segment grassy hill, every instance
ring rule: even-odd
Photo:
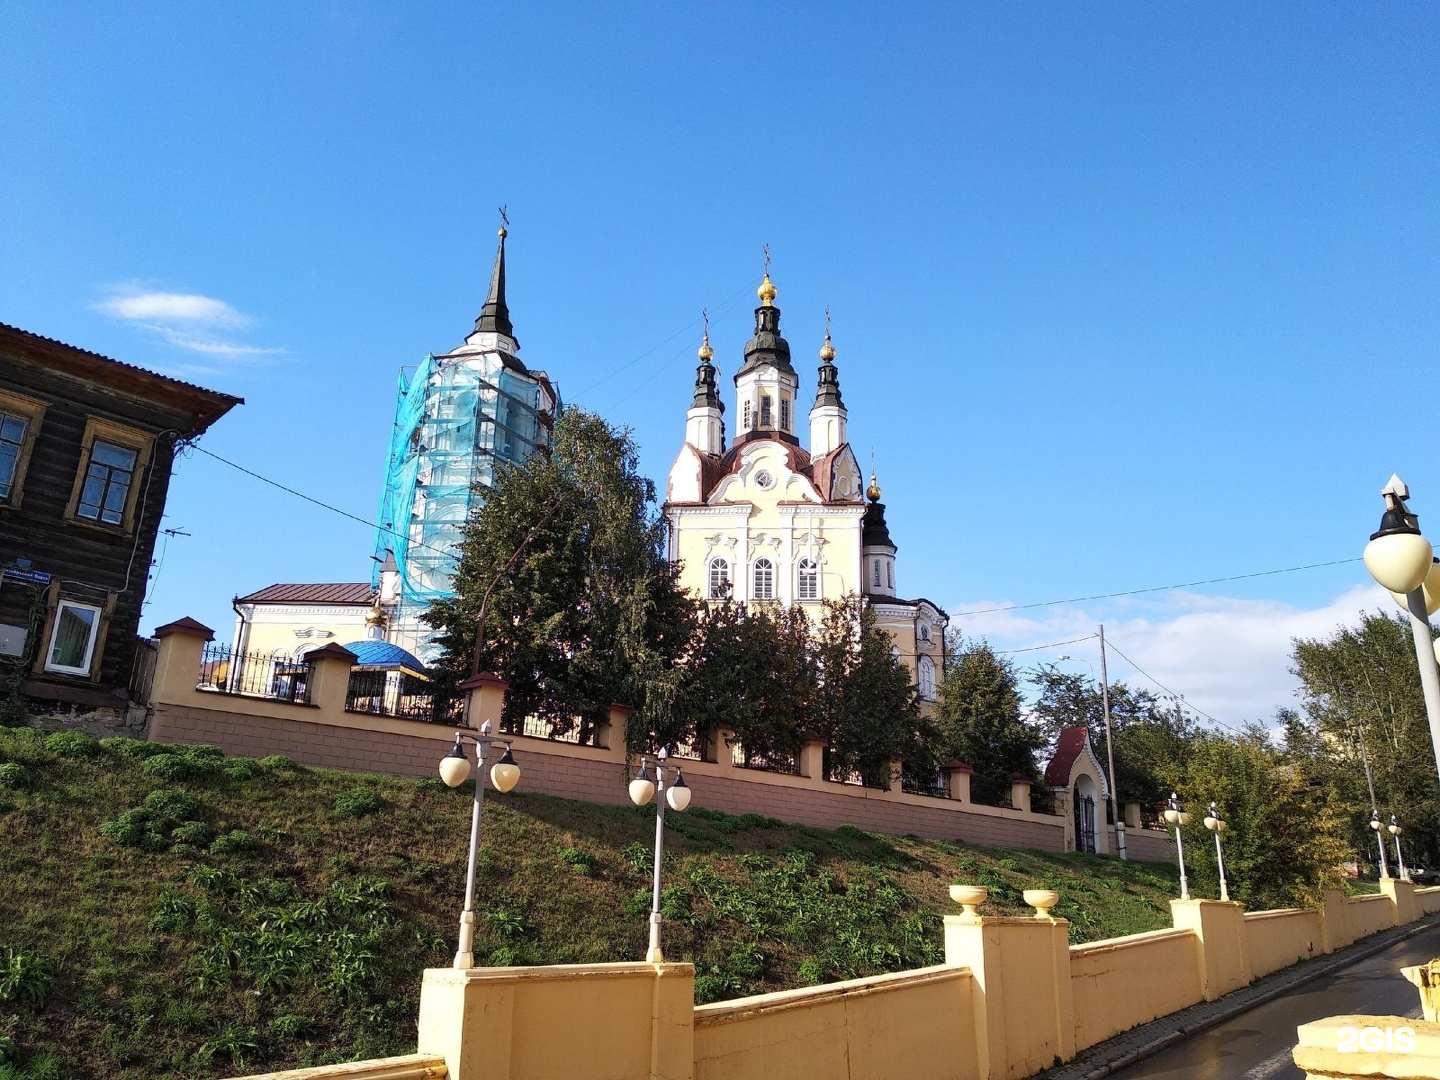
[[[463,889],[471,789],[449,790],[439,783],[299,768],[284,758],[230,759],[218,751],[0,727],[0,1079],[204,1077],[413,1052],[420,971],[450,963]],[[1056,887],[1075,942],[1169,926],[1168,899],[1177,892],[1175,867],[874,835],[849,826],[825,831],[694,807],[668,816],[664,903],[666,958],[695,962],[699,1002],[921,966],[941,960],[941,915],[957,911],[945,891],[955,881],[989,885],[993,912],[1028,913],[1019,893],[1025,887]],[[654,824],[653,808],[601,807],[542,795],[487,796],[478,887],[477,962],[499,965],[635,960],[644,956]]]

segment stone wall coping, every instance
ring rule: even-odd
[[[758,995],[696,1006],[694,1010],[696,1028],[735,1022],[798,1008],[808,1008],[829,1002],[882,993],[897,991],[924,984],[974,978],[970,968],[950,965],[936,965],[929,967]]]
[[[694,965],[687,963],[612,962],[608,963],[568,964],[539,966],[495,967],[478,967],[466,969],[442,968],[426,969],[423,974],[425,981],[447,984],[464,984],[491,982],[510,984],[530,982],[592,980],[675,975],[694,977]]]
[[[1193,937],[1193,930],[1186,928],[1166,928],[1138,933],[1097,941],[1069,946],[1072,956],[1103,953],[1142,945],[1149,942],[1174,938]]]

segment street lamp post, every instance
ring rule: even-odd
[[[1227,829],[1227,823],[1219,817],[1216,802],[1212,800],[1210,804],[1209,813],[1203,820],[1204,825],[1214,833],[1220,888],[1220,901],[1229,901],[1228,888],[1224,867],[1221,840],[1221,834]]]
[[[1189,900],[1188,881],[1184,864],[1183,841],[1181,834],[1181,827],[1189,823],[1190,815],[1182,810],[1177,794],[1172,792],[1168,807],[1164,812],[1164,820],[1175,828],[1175,832],[1180,873],[1181,895],[1182,900]]]
[[[1369,825],[1375,831],[1379,853],[1379,875],[1382,880],[1390,877],[1383,838],[1383,825],[1377,810],[1372,810],[1372,815]]]
[[[504,746],[504,754],[490,770],[490,780],[501,794],[511,791],[520,780],[520,770],[514,759],[509,740],[490,737],[491,725],[488,720],[481,726],[479,735],[457,730],[454,748],[439,764],[440,777],[448,787],[458,787],[470,774],[471,766],[461,741],[467,739],[475,743],[479,766],[483,769],[487,753],[492,746],[498,744]],[[460,921],[458,947],[452,966],[457,969],[473,968],[474,907],[478,846],[484,791],[483,777],[477,777],[473,801],[465,901]]]
[[[667,788],[666,778],[668,751],[663,747],[654,758],[656,780],[651,781],[648,771],[649,758],[642,756],[640,769],[628,785],[629,796],[636,806],[647,805],[659,792],[663,796],[656,800],[656,820],[652,907],[649,924],[649,941],[646,958],[649,963],[664,963],[660,942],[661,908],[661,875],[664,839],[664,816],[667,803],[674,810],[683,812],[691,802],[691,790],[685,782],[679,766],[675,767],[674,781]]]
[[[1378,530],[1372,536],[1364,551],[1365,566],[1377,582],[1389,590],[1409,613],[1425,704],[1438,771],[1440,767],[1440,670],[1428,616],[1440,609],[1440,563],[1436,562],[1431,544],[1419,533],[1418,518],[1407,508],[1408,488],[1398,476],[1393,475],[1381,493],[1387,505]]]
[[[1390,824],[1386,827],[1392,836],[1395,847],[1395,852],[1400,878],[1404,882],[1410,880],[1403,858],[1403,854],[1400,843],[1400,835],[1403,830],[1396,819],[1396,815],[1392,814]]]

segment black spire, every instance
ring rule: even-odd
[[[895,546],[889,534],[885,516],[885,505],[880,501],[882,493],[872,472],[866,495],[869,500],[862,521],[862,548],[885,547],[894,550]]]
[[[499,242],[487,297],[481,312],[475,323],[474,332],[497,332],[513,338],[513,330],[505,298],[505,239],[508,231],[503,226],[499,231]]]
[[[827,327],[825,341],[819,353],[822,363],[818,369],[819,376],[814,407],[833,406],[844,408],[838,377],[838,370],[834,363],[835,352],[831,340],[829,328],[829,310],[827,306],[826,313]]]
[[[698,366],[692,408],[714,408],[724,413],[724,404],[720,399],[716,383],[717,372],[712,363],[713,353],[708,336],[708,312],[705,313],[706,329],[698,355],[701,362]]]
[[[736,378],[760,366],[770,366],[788,374],[795,374],[790,362],[790,349],[787,341],[780,335],[780,310],[772,304],[777,291],[769,279],[768,269],[758,293],[762,305],[755,310],[756,324],[754,337],[747,343],[744,362]]]

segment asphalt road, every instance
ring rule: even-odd
[[[1420,1018],[1418,990],[1398,973],[1401,967],[1425,963],[1440,955],[1440,926],[1413,936],[1336,973],[1310,981],[1285,996],[1275,999],[1112,1075],[1117,1078],[1156,1080],[1303,1080],[1304,1073],[1294,1066],[1291,1054],[1299,1025],[1328,1016],[1346,1014],[1394,1015]]]

